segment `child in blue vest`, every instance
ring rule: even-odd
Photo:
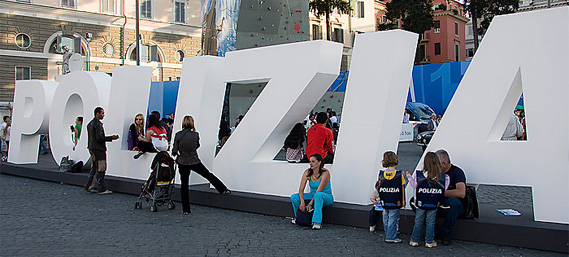
[[[390,243],[400,243],[403,241],[397,237],[397,231],[400,213],[400,208],[405,207],[405,179],[401,171],[396,170],[395,168],[398,164],[398,157],[393,151],[388,151],[383,154],[382,166],[387,169],[380,171],[379,179],[376,183],[376,187],[379,197],[379,202],[383,209],[383,223],[385,234],[385,242]]]
[[[444,192],[450,182],[447,176],[443,172],[437,155],[432,152],[428,152],[424,159],[424,166],[423,171],[416,171],[416,180],[407,172],[407,177],[411,185],[416,189],[415,194],[415,206],[417,207],[415,215],[415,222],[411,238],[410,245],[414,247],[419,245],[419,241],[422,234],[423,223],[426,218],[426,228],[425,245],[428,249],[438,246],[434,239],[434,232],[437,208],[444,199]]]

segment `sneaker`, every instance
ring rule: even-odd
[[[409,246],[416,247],[420,244],[411,240],[409,243],[411,245]]]
[[[291,223],[296,225],[296,219],[293,219],[292,218]]]
[[[98,192],[99,196],[100,195],[112,194],[113,192],[109,190],[104,190],[106,191]]]
[[[429,248],[433,248],[438,246],[436,242],[431,242],[433,243],[427,243],[426,242],[425,247]]]
[[[390,240],[385,240],[386,243],[401,243],[402,241],[401,239],[397,238],[396,239]]]
[[[188,215],[192,212],[190,211],[185,211],[187,212],[183,212],[183,215]]]
[[[376,228],[376,226],[370,226],[369,229],[370,232],[374,232]]]
[[[322,227],[323,226],[319,223],[313,223],[312,225],[312,229],[315,230],[320,230]]]
[[[139,157],[141,156],[145,153],[141,151],[140,151],[134,156],[132,157],[135,159],[141,158]]]

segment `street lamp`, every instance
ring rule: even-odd
[[[93,37],[92,33],[86,33],[85,36],[87,43],[87,71],[90,71],[90,42],[92,41],[92,37]]]

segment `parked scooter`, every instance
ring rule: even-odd
[[[415,140],[416,140],[418,146],[421,146],[423,151],[424,152],[431,140],[433,135],[434,135],[435,131],[423,131],[418,134]]]

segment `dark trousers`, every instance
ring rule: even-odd
[[[138,141],[137,146],[138,146],[140,151],[145,152],[158,152],[151,142]]]
[[[463,215],[464,211],[464,207],[461,202],[458,198],[447,198],[443,203],[444,206],[450,206],[449,209],[444,210],[444,221],[441,228],[441,232],[442,236],[447,238],[451,238],[453,233],[455,222],[457,218]]]
[[[106,167],[106,158],[100,154],[107,154],[103,151],[96,152],[90,149],[91,159],[91,163],[92,161],[90,173],[88,177],[88,180],[84,188],[87,191],[97,188],[97,192],[103,192],[107,190],[107,187],[104,179],[105,175]],[[101,164],[104,167],[100,167]]]
[[[220,194],[227,190],[227,187],[212,173],[200,162],[200,163],[192,165],[179,165],[179,170],[181,182],[181,198],[183,210],[185,212],[190,212],[189,191],[189,177],[192,170],[209,181],[215,188]]]
[[[334,155],[334,154],[329,152],[324,159],[324,163],[327,164],[331,164],[333,163]]]
[[[382,212],[375,210],[375,205],[370,211],[368,224],[370,225],[368,226],[376,226],[381,218],[383,217]]]

